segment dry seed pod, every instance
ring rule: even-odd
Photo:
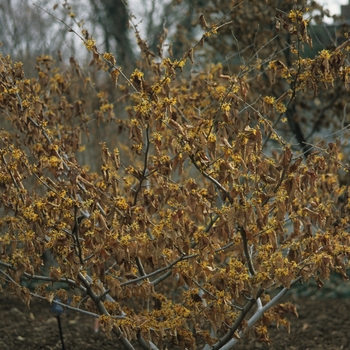
[[[203,29],[208,29],[209,27],[203,14],[201,16],[200,14],[199,21],[199,22]]]

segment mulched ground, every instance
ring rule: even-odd
[[[235,349],[242,349],[300,350],[325,349],[329,350],[342,349],[350,349],[350,298],[327,299],[297,298],[293,300],[298,310],[299,318],[291,317],[291,331],[289,335],[284,327],[278,330],[272,327],[270,331],[271,341],[271,346],[251,340],[244,339]],[[0,349],[9,349],[24,350],[33,349],[38,350],[43,349],[47,350],[62,349],[58,329],[57,318],[50,311],[49,305],[43,301],[33,300],[29,309],[16,297],[7,293],[0,293]],[[96,349],[101,350],[122,349],[117,339],[108,340],[102,332],[94,333],[94,321],[89,317],[71,311],[68,315],[62,315],[61,319],[65,342],[67,350],[83,350]]]

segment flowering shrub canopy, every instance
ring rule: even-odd
[[[313,46],[308,28],[314,8],[306,9],[303,1],[285,1],[283,12],[276,9],[274,2],[251,1],[252,7],[247,12],[247,1],[234,7],[227,16],[215,22],[214,3],[226,10],[221,1],[213,1],[199,18],[202,36],[181,57],[155,56],[136,30],[143,61],[130,76],[125,75],[111,53],[101,53],[87,33],[81,37],[92,56],[91,66],[83,69],[74,58],[70,58],[70,69],[59,68],[50,56],[38,56],[36,78],[24,77],[22,62],[12,62],[9,56],[0,55],[0,112],[5,125],[0,132],[0,200],[2,209],[0,244],[1,281],[28,305],[33,296],[52,301],[57,295],[64,304],[72,294],[70,308],[87,311],[98,319],[109,337],[114,331],[126,349],[132,349],[135,341],[145,348],[162,348],[168,343],[191,349],[209,344],[214,349],[228,349],[251,326],[259,340],[269,342],[267,327],[273,322],[289,327],[284,313],[297,311],[290,303],[274,305],[279,299],[270,299],[269,291],[281,287],[284,292],[296,283],[314,278],[320,287],[334,270],[347,279],[349,249],[348,157],[344,135],[348,132],[345,96],[350,82],[349,54],[350,42],[347,38],[333,50],[324,49],[313,58],[302,57],[303,46]],[[225,41],[238,24],[243,32],[238,40],[245,46],[255,43],[249,54],[242,52],[240,65],[204,61],[203,54],[226,53]],[[104,131],[99,140],[99,159],[89,161],[102,164],[96,173],[78,160],[91,146],[88,141],[100,124]],[[101,89],[90,73],[101,69],[111,76],[115,90]],[[250,19],[269,21],[256,35],[267,34],[256,42],[250,28],[241,25]],[[265,314],[250,324],[246,316],[256,302]],[[47,274],[43,273],[43,253],[50,250],[55,261]],[[33,292],[19,283],[22,279],[41,281]],[[318,138],[317,130],[326,125],[331,138]],[[191,65],[199,62],[205,69],[190,74]],[[71,287],[69,292],[56,285]],[[261,17],[261,6],[268,15]]]

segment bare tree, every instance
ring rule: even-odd
[[[132,47],[132,43],[129,36],[128,24],[129,18],[128,10],[127,6],[123,0],[89,0],[94,12],[94,16],[92,20],[96,21],[103,31],[105,48],[107,52],[115,51],[118,62],[124,67],[133,66],[135,59],[135,55]]]

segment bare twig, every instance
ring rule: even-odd
[[[265,312],[279,302],[284,295],[288,292],[289,288],[284,287],[275,297],[274,297],[265,305],[258,309],[254,314],[248,321],[247,327],[243,331],[239,331],[238,335],[241,337],[250,329],[251,329],[256,322],[262,317]],[[231,350],[239,341],[239,339],[233,338],[232,339],[220,348],[220,350]],[[300,281],[301,277],[297,278],[291,282],[291,286],[295,284],[299,281]]]
[[[260,287],[257,292],[255,298],[251,297],[244,306],[238,317],[237,317],[235,321],[232,325],[229,330],[224,336],[219,339],[219,341],[212,346],[211,350],[222,350],[225,344],[232,340],[234,334],[238,329],[245,317],[251,309],[255,303],[257,299],[261,296],[264,291],[261,287]]]
[[[68,305],[70,304],[63,303],[57,300],[54,299],[50,302],[59,305],[66,309],[84,314],[95,318],[99,318],[100,316],[101,315],[97,314]],[[8,281],[22,288],[18,283],[14,281],[11,277],[2,270],[0,268],[0,273],[3,274]],[[48,302],[49,302],[47,298],[40,295],[36,293],[30,292],[29,292],[31,296],[36,297],[34,298],[44,300]],[[125,316],[111,316],[112,318],[117,319],[125,319]]]
[[[68,30],[70,32],[74,33],[79,39],[83,41],[86,46],[88,44],[87,43],[85,39],[70,26],[63,21],[46,10],[39,5],[34,3],[34,7],[35,6],[65,26]],[[132,83],[118,66],[117,66],[104,58],[103,54],[101,53],[96,49],[95,48],[95,53],[106,63],[110,66],[109,67],[114,69],[118,71],[119,73],[138,94],[138,91]]]
[[[140,191],[142,187],[143,182],[147,177],[148,160],[150,144],[149,135],[149,126],[147,126],[146,131],[146,146],[144,158],[144,166],[142,172],[141,178],[139,180],[139,185],[135,192],[134,199],[134,207],[137,203],[137,198]]]
[[[153,272],[129,281],[121,283],[120,285],[121,287],[124,286],[140,282],[141,281],[156,275],[162,272],[170,269],[174,266],[179,262],[185,260],[198,256],[198,254],[192,254],[194,255],[182,256],[181,256],[177,259],[168,265]]]
[[[243,244],[244,253],[246,258],[250,274],[253,276],[256,274],[253,264],[250,252],[249,253],[248,241],[245,229],[241,226],[240,227],[239,225],[238,230],[240,233],[242,238]]]

